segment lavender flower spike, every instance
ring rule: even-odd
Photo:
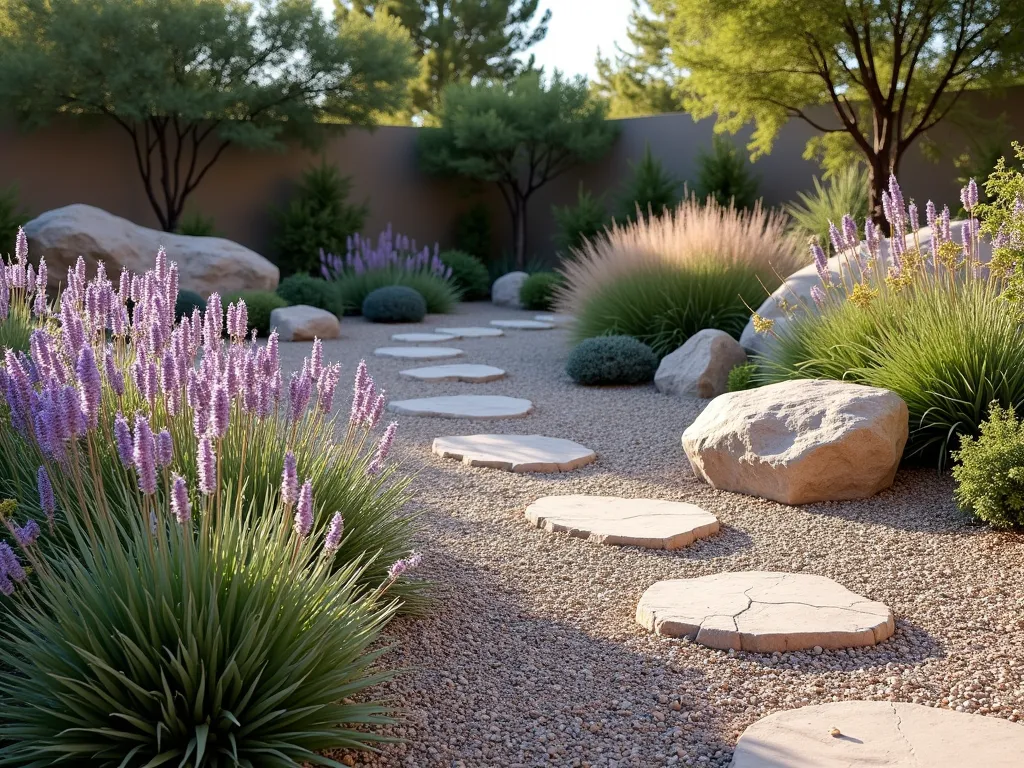
[[[810,295],[816,306],[821,307],[825,304],[826,297],[825,293],[819,285],[813,285],[810,291]]]
[[[331,521],[325,538],[324,549],[329,555],[333,555],[340,547],[341,540],[344,532],[344,522],[341,512],[336,512]]]
[[[18,558],[6,541],[0,543],[0,572],[4,572],[11,579],[17,582],[23,581],[26,577],[25,573]]]
[[[391,422],[385,431],[379,443],[375,454],[367,468],[367,473],[371,475],[377,475],[382,469],[385,461],[390,452],[398,426],[397,422]]]
[[[309,535],[313,525],[313,510],[312,487],[311,480],[307,479],[303,484],[299,494],[299,498],[294,519],[296,533],[303,538]]]
[[[128,422],[122,414],[118,413],[115,418],[114,427],[113,431],[118,455],[123,466],[127,467],[131,465],[133,461],[133,439]]]
[[[198,464],[199,489],[204,494],[209,494],[213,493],[216,487],[216,458],[211,441],[208,437],[204,437],[199,441]]]
[[[298,481],[295,455],[290,451],[285,454],[281,485],[281,502],[287,506],[293,506],[298,500]]]
[[[811,246],[811,252],[814,260],[814,264],[818,275],[821,281],[825,285],[831,285],[831,274],[828,267],[828,260],[821,246],[814,242]]]
[[[161,468],[169,467],[172,462],[173,458],[173,440],[171,435],[167,429],[163,429],[157,436],[156,441],[156,451],[157,465]]]
[[[102,387],[100,374],[92,347],[88,345],[84,345],[79,352],[76,367],[76,372],[79,383],[81,409],[87,420],[88,426],[91,430],[97,426]]]
[[[19,545],[24,548],[30,546],[35,543],[41,533],[39,525],[30,518],[22,528],[13,527],[13,534],[15,539]]]
[[[53,489],[45,466],[41,465],[37,471],[37,483],[40,505],[49,520],[54,520],[56,507]]]
[[[171,509],[178,523],[183,524],[188,523],[191,518],[191,505],[189,499],[188,490],[186,482],[182,476],[175,474],[173,480],[171,498]]]
[[[422,561],[422,556],[417,553],[413,553],[407,558],[396,561],[389,570],[389,577],[392,581],[396,580],[406,572],[418,568]]]
[[[139,413],[136,417],[135,430],[135,440],[133,454],[133,458],[138,477],[140,489],[147,495],[155,494],[157,485],[156,464],[156,449],[154,436],[148,420],[145,416]]]

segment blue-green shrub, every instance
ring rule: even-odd
[[[240,299],[245,301],[247,310],[248,328],[257,330],[260,337],[266,337],[270,331],[270,321],[272,310],[289,306],[289,302],[275,292],[254,290],[226,294],[221,298],[225,306]]]
[[[650,347],[629,336],[605,336],[586,339],[574,348],[570,354],[566,366],[566,372],[576,383],[584,385],[630,385],[646,383],[652,380],[658,366],[658,358]]]
[[[181,318],[186,316],[191,317],[193,311],[197,308],[204,313],[206,309],[206,302],[201,295],[196,292],[189,290],[179,290],[175,306],[175,318],[180,321]]]
[[[412,323],[421,322],[427,313],[427,304],[422,295],[410,287],[393,285],[379,288],[368,294],[362,304],[362,314],[368,321],[382,323]]]
[[[304,273],[297,273],[284,278],[278,285],[276,293],[290,305],[308,305],[331,312],[339,316],[344,314],[340,301],[336,285],[321,278],[316,278]]]
[[[489,298],[491,281],[489,273],[483,262],[478,258],[466,252],[458,250],[449,250],[440,254],[440,258],[443,264],[451,270],[450,280],[462,293],[462,299],[469,301],[485,300]]]

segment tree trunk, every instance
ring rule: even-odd
[[[889,235],[889,225],[884,215],[882,204],[882,195],[887,189],[889,176],[892,171],[889,148],[878,149],[873,155],[868,156],[869,186],[869,197],[868,204],[869,216],[876,224],[880,226],[885,234]]]
[[[517,269],[521,270],[525,269],[526,264],[527,244],[527,198],[521,196],[516,199],[516,208],[513,215],[513,219],[515,243],[515,257]]]

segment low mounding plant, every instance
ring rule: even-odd
[[[339,297],[347,313],[358,314],[367,295],[378,288],[394,285],[404,285],[417,291],[427,302],[428,312],[442,314],[449,313],[460,298],[460,292],[451,280],[451,269],[442,263],[436,243],[432,254],[429,248],[418,249],[416,242],[403,235],[394,235],[389,225],[378,238],[376,244],[358,235],[348,238],[348,251],[344,258],[331,253],[321,252],[321,272],[325,278],[336,282]]]
[[[462,298],[469,301],[484,300],[490,296],[490,276],[486,267],[480,259],[468,253],[457,250],[450,250],[440,254],[440,258],[443,264],[451,270],[451,280],[462,293]]]
[[[785,232],[785,216],[765,210],[758,203],[748,212],[710,202],[705,205],[691,197],[670,213],[660,217],[647,217],[624,227],[614,226],[606,236],[587,243],[576,259],[561,265],[564,282],[556,291],[556,309],[577,318],[573,330],[576,340],[605,335],[630,335],[648,345],[661,357],[675,350],[696,332],[705,328],[719,328],[738,338],[749,317],[749,306],[759,306],[766,292],[780,285],[779,275],[789,275],[803,263],[799,242]]]
[[[651,382],[658,367],[658,358],[650,347],[629,336],[604,336],[584,340],[572,350],[567,361],[566,372],[574,382],[583,385],[632,385]]]
[[[980,424],[978,437],[963,436],[959,450],[953,452],[952,457],[957,464],[953,468],[953,476],[957,483],[956,498],[961,508],[997,528],[1024,528],[1024,428],[1013,407],[1003,408],[992,402],[987,420]]]
[[[735,366],[729,371],[727,385],[728,392],[734,392],[748,390],[757,386],[756,377],[758,370],[758,366],[754,363],[746,363]]]
[[[174,309],[175,320],[179,321],[184,317],[190,317],[196,309],[203,313],[206,308],[206,302],[201,295],[194,291],[184,289],[179,291],[175,302]]]
[[[762,382],[796,378],[830,378],[886,388],[903,397],[910,413],[910,434],[904,456],[937,462],[941,467],[964,436],[978,436],[993,401],[1006,408],[1024,403],[1024,338],[1020,333],[1021,309],[1004,293],[1005,277],[994,262],[991,269],[981,266],[977,219],[968,219],[963,226],[963,243],[952,242],[948,206],[940,213],[930,201],[926,208],[927,223],[935,235],[927,250],[905,237],[919,228],[916,205],[906,206],[894,177],[883,202],[894,235],[889,241],[890,259],[883,259],[878,228],[867,221],[863,245],[855,222],[848,216],[832,233],[833,244],[846,265],[841,279],[829,272],[823,248],[813,244],[812,252],[822,283],[811,290],[816,307],[794,306],[792,320],[776,331],[770,321],[755,317],[755,325],[773,336],[759,376]],[[978,189],[972,181],[961,194],[967,211],[976,211]]]
[[[368,321],[380,323],[412,323],[421,322],[427,313],[427,305],[423,297],[415,290],[406,286],[386,286],[372,291],[364,300],[362,307],[362,313]]]
[[[536,311],[548,311],[553,308],[555,291],[564,280],[559,273],[542,271],[531,274],[523,283],[520,289],[520,302],[524,309]]]
[[[829,242],[830,225],[841,220],[844,215],[849,215],[856,221],[864,221],[868,213],[868,192],[869,184],[866,170],[860,165],[851,165],[823,184],[817,177],[813,178],[813,193],[798,192],[799,201],[786,205],[785,210],[792,218],[794,231],[805,237],[817,237],[821,244]]]
[[[324,161],[304,172],[295,195],[283,209],[274,212],[277,230],[273,246],[277,263],[284,275],[313,273],[319,268],[319,252],[340,252],[345,246],[347,239],[362,229],[368,212],[368,205],[349,203],[352,184],[351,179],[342,175],[337,168]]]
[[[271,315],[274,309],[290,306],[287,301],[275,292],[268,291],[250,290],[225,295],[222,300],[229,303],[244,304],[246,308],[247,324],[247,330],[255,330],[261,335],[268,335],[271,329]]]
[[[720,206],[732,205],[739,209],[752,209],[758,201],[759,178],[750,170],[749,164],[730,140],[716,134],[713,139],[711,152],[701,151],[698,157],[698,179],[695,186],[696,196],[701,199],[713,198]]]
[[[297,273],[284,278],[277,287],[277,294],[290,305],[306,305],[329,311],[339,316],[344,313],[339,304],[336,287],[333,283],[321,278],[316,278],[304,273]]]

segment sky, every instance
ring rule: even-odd
[[[545,9],[553,11],[546,38],[531,50],[536,56],[537,64],[550,71],[556,68],[569,75],[585,75],[592,80],[596,75],[594,64],[598,49],[606,56],[614,54],[616,41],[625,44],[628,18],[631,8],[631,0],[541,0],[538,19]],[[333,0],[316,0],[327,13],[333,13]]]

